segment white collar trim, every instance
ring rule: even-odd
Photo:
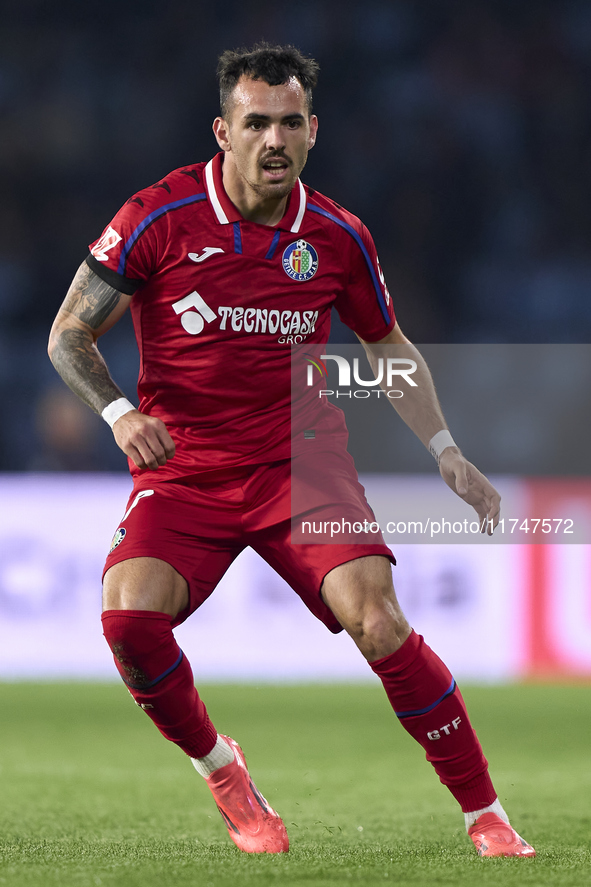
[[[209,198],[215,213],[218,221],[222,224],[229,224],[229,220],[222,206],[217,193],[214,180],[213,169],[213,158],[207,164],[205,168],[205,175]],[[295,220],[290,230],[293,233],[299,233],[303,219],[306,207],[306,196],[304,187],[299,177],[297,181],[299,189],[299,198],[300,202],[298,212]]]
[[[229,220],[224,212],[215,187],[213,172],[213,159],[207,163],[205,170],[205,175],[209,198],[215,213],[218,221],[222,224],[228,224]]]
[[[300,204],[296,218],[293,225],[290,229],[292,233],[299,233],[306,207],[306,196],[304,187],[298,177]]]

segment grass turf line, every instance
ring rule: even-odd
[[[209,686],[202,693],[217,727],[240,740],[256,783],[285,819],[292,848],[287,856],[242,855],[231,843],[207,789],[182,753],[163,740],[119,684],[0,684],[3,727],[0,740],[0,883],[15,887],[190,887],[264,887],[268,885],[319,887],[347,884],[448,885],[536,885],[580,887],[591,883],[589,728],[588,688],[527,686],[462,689],[490,763],[495,784],[517,830],[539,850],[536,860],[482,860],[475,856],[456,805],[424,760],[424,753],[398,725],[379,686]]]

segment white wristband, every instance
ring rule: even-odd
[[[441,455],[444,449],[451,446],[458,447],[448,430],[444,429],[434,435],[429,442],[428,447],[429,450],[439,464]]]
[[[124,397],[122,397],[112,402],[102,411],[101,415],[102,417],[112,429],[115,422],[122,416],[131,411],[137,408]]]

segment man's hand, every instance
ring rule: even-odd
[[[441,455],[439,466],[441,475],[446,483],[457,495],[474,508],[478,515],[482,534],[486,531],[491,536],[499,521],[500,505],[501,497],[486,477],[455,448],[447,447]]]
[[[136,409],[125,414],[115,421],[112,428],[116,443],[140,470],[148,468],[154,470],[163,465],[175,455],[175,445],[164,423],[158,418],[145,415]]]

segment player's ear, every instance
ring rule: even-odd
[[[318,119],[316,115],[311,115],[310,120],[310,134],[308,142],[308,149],[311,149],[315,144],[318,127]]]
[[[217,117],[213,123],[213,132],[220,148],[224,151],[229,151],[231,148],[229,134],[229,127],[227,121],[222,117]]]

